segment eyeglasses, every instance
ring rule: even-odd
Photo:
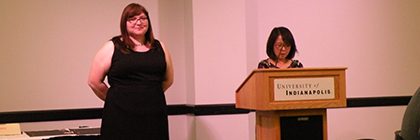
[[[132,24],[139,22],[137,21],[141,21],[141,23],[143,23],[147,21],[149,19],[145,16],[143,16],[138,18],[132,17],[134,18],[129,18],[127,21]]]
[[[292,46],[284,43],[279,44],[281,43],[278,44],[274,44],[275,47],[281,49],[285,48],[286,49],[290,48]]]

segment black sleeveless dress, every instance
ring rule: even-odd
[[[168,123],[165,96],[162,88],[162,84],[166,70],[165,54],[158,40],[155,40],[152,48],[146,52],[137,52],[131,51],[128,53],[124,53],[118,48],[125,47],[119,37],[114,37],[112,40],[115,47],[110,68],[107,76],[110,87],[108,91],[104,107],[101,128],[101,140],[169,140]]]

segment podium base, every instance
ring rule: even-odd
[[[256,111],[256,140],[299,140],[303,139],[320,140],[327,140],[327,134],[326,109],[310,109],[306,110],[292,110],[270,111]]]
[[[281,133],[280,131],[281,140],[323,140],[323,123],[322,116],[320,115],[317,115],[313,116],[296,116],[284,117],[280,117],[280,125]]]

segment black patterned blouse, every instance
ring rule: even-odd
[[[278,68],[277,66],[269,62],[269,59],[265,59],[261,61],[260,61],[258,65],[259,70],[260,69],[265,68]],[[303,64],[301,63],[297,60],[292,60],[292,62],[288,68],[303,68]]]

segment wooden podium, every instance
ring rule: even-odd
[[[286,124],[284,120],[289,117],[295,117],[299,121],[309,120],[307,116],[317,116],[321,122],[318,135],[324,140],[327,140],[327,122],[326,109],[331,108],[346,107],[345,72],[346,68],[293,68],[289,69],[256,69],[249,75],[236,91],[236,108],[256,110],[256,140],[279,140],[285,137],[287,133],[282,135],[282,130],[289,131],[282,123]],[[298,131],[302,135],[310,133],[300,129],[292,131]]]

